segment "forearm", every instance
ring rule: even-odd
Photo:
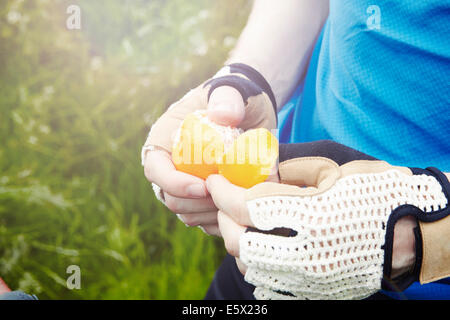
[[[305,76],[311,54],[318,36],[325,20],[328,15],[328,0],[284,0],[280,2],[276,2],[269,0],[256,0],[252,12],[235,48],[232,52],[227,63],[245,63],[256,69],[264,76],[271,86],[276,98],[278,107],[282,106],[287,100],[297,85]]]

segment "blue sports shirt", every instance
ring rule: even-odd
[[[286,143],[306,142],[324,139],[330,139],[396,165],[422,168],[433,166],[450,173],[450,0],[377,0],[371,1],[331,0],[329,16],[315,47],[305,81],[300,84],[288,103],[279,112],[280,141]],[[401,293],[383,292],[392,297],[402,299],[450,299],[450,277],[433,283],[422,285],[415,283]]]

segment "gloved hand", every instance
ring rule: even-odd
[[[255,70],[245,64],[232,64],[221,69],[215,76],[191,91],[180,100],[172,105],[168,109],[153,125],[141,153],[142,163],[147,179],[152,183],[156,196],[172,211],[178,214],[179,218],[189,226],[201,226],[209,234],[218,235],[217,218],[217,210],[207,192],[204,180],[176,170],[171,160],[171,152],[176,134],[182,122],[188,114],[200,110],[207,110],[209,119],[221,125],[232,126],[238,126],[244,130],[252,128],[263,127],[270,129],[276,128],[276,102],[272,91],[266,80]]]
[[[208,188],[219,211],[219,225],[228,251],[239,259],[246,269],[245,280],[257,287],[254,294],[257,299],[362,299],[391,286],[402,290],[414,281],[428,282],[447,277],[450,273],[450,260],[448,244],[450,230],[449,203],[450,185],[446,176],[435,168],[422,169],[397,167],[331,141],[320,141],[312,143],[280,145],[279,183],[265,182],[245,191],[233,186],[227,185],[222,176],[211,176],[207,181]],[[406,263],[400,275],[393,276],[393,259],[394,231],[397,221],[406,216],[413,216],[420,226],[414,229],[415,251],[410,262]],[[221,193],[235,199],[232,205],[226,203]]]
[[[150,132],[143,151],[143,159],[149,146],[158,147],[163,149],[170,153],[171,152],[175,135],[185,117],[189,114],[199,110],[207,110],[210,97],[214,90],[220,87],[227,86],[234,88],[241,94],[245,104],[245,113],[243,119],[238,123],[224,123],[217,118],[210,119],[224,125],[237,125],[244,130],[262,127],[266,128],[270,130],[276,128],[277,119],[276,114],[276,102],[272,91],[269,85],[266,81],[257,71],[246,65],[242,64],[232,64],[221,69],[215,76],[196,88],[190,91],[181,99],[177,102],[171,105],[168,109],[153,125]]]

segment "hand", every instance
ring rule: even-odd
[[[218,208],[218,217],[219,229],[224,241],[225,248],[229,254],[235,257],[237,266],[244,276],[248,267],[239,260],[239,240],[249,226],[253,226],[246,207],[245,196],[245,189],[231,184],[225,177],[218,175],[210,175],[206,181],[207,187],[211,195],[214,202]]]
[[[149,181],[159,186],[162,190],[165,205],[173,212],[188,226],[200,226],[204,232],[210,235],[220,236],[217,220],[217,209],[207,191],[204,180],[199,178],[176,170],[172,162],[171,156],[169,152],[163,149],[157,149],[147,153],[144,166],[144,171],[146,176]],[[208,104],[208,114],[211,119],[223,125],[236,126],[242,121],[244,114],[244,103],[242,97],[238,91],[231,87],[225,86],[214,89]]]
[[[219,175],[212,175],[207,180],[207,187],[215,203],[219,209],[218,216],[219,228],[224,240],[225,247],[229,254],[235,257],[239,269],[244,276],[248,267],[239,260],[239,239],[244,234],[248,227],[255,227],[250,218],[246,204],[244,195],[246,190],[230,183],[223,177]],[[414,218],[410,216],[405,216],[397,222],[394,229],[393,252],[392,264],[393,266],[393,273],[398,274],[407,269],[414,263],[415,253],[415,240],[413,231],[417,224]],[[281,235],[284,231],[280,229],[277,234]],[[289,234],[286,228],[283,233]],[[228,200],[233,198],[233,201]]]
[[[206,109],[211,120],[221,125],[230,126],[239,126],[245,129],[256,127],[274,128],[276,126],[275,107],[272,103],[273,99],[255,83],[246,78],[253,79],[254,75],[245,69],[241,75],[239,67],[229,67],[225,71],[190,92],[183,98],[168,109],[157,121],[153,126],[142,153],[142,158],[145,176],[153,185],[160,200],[188,226],[200,226],[207,234],[220,236],[217,220],[217,209],[207,191],[204,180],[176,170],[172,162],[171,153],[174,136],[185,116],[197,110]],[[228,69],[229,74],[225,74]]]
[[[280,183],[263,183],[245,191],[232,185],[221,176],[210,176],[207,180],[207,187],[219,211],[219,226],[228,252],[239,258],[238,265],[246,280],[256,286],[255,297],[262,299],[274,298],[287,299],[362,299],[381,289],[383,278],[394,282],[396,274],[406,272],[409,281],[417,276],[414,246],[421,247],[422,243],[415,243],[413,231],[418,222],[438,220],[448,211],[446,197],[448,185],[445,176],[434,169],[425,170],[395,167],[354,150],[332,142],[322,141],[314,143],[280,146]]]

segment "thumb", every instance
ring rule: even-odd
[[[237,127],[241,123],[244,118],[245,114],[245,105],[242,97],[240,93],[235,88],[228,86],[222,86],[215,89],[212,93],[209,100],[208,107],[208,116],[210,120],[220,125],[226,126]]]

